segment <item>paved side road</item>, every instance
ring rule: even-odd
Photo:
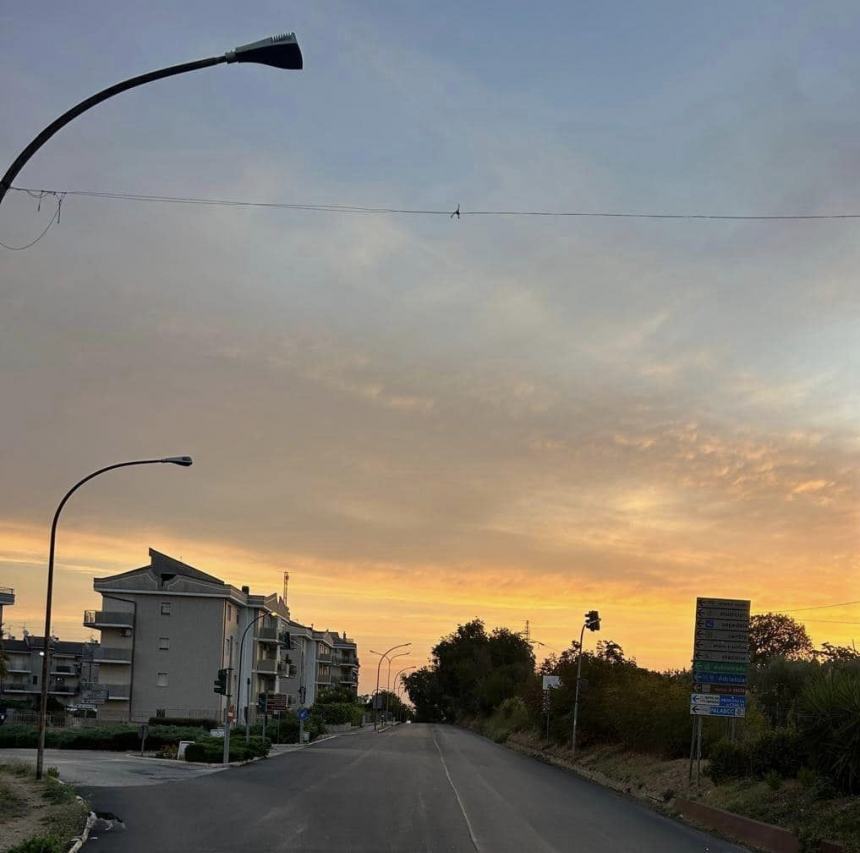
[[[328,740],[312,747],[220,773],[157,786],[118,789],[103,787],[84,789],[96,810],[116,813],[126,828],[104,834],[88,843],[88,851],[225,853],[240,850],[277,851],[318,851],[465,853],[566,853],[577,850],[592,853],[736,853],[740,848],[661,816],[642,805],[564,771],[513,752],[469,732],[444,726],[412,725],[376,735],[372,732]]]
[[[61,779],[77,786],[99,786],[118,787],[151,785],[188,779],[221,771],[221,767],[207,767],[153,758],[142,758],[128,755],[124,753],[92,750],[71,750],[45,749],[44,767],[55,767],[59,770]],[[23,761],[35,766],[36,749],[0,749],[0,761]]]

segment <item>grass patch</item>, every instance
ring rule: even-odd
[[[40,781],[35,780],[33,768],[24,762],[0,764],[0,850],[9,853],[61,853],[67,849],[72,838],[81,833],[89,810],[78,798],[73,788],[60,782],[56,775],[49,775]]]

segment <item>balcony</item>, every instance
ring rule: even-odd
[[[108,701],[128,701],[130,694],[130,684],[105,684],[100,682],[97,686],[107,690],[107,697]]]
[[[25,662],[10,660],[7,666],[7,671],[10,673],[31,673],[31,667],[29,661],[23,661]]]
[[[278,632],[276,627],[270,627],[264,626],[259,628],[256,637],[258,642],[270,643],[275,643],[279,642]]]
[[[87,627],[96,628],[114,627],[123,628],[132,628],[134,619],[132,611],[125,612],[119,611],[99,611],[88,610],[84,612],[83,624]]]
[[[69,676],[77,676],[77,670],[74,665],[64,664],[57,664],[51,663],[51,674]]]
[[[11,693],[12,692],[20,693],[35,692],[39,692],[39,687],[28,682],[14,681],[4,681],[2,685],[2,691]]]
[[[5,605],[11,605],[15,603],[15,594],[13,588],[5,587],[0,587],[0,606]]]
[[[332,657],[331,653],[317,653],[317,661],[323,663],[329,663],[332,661]]]
[[[130,649],[124,649],[105,647],[100,647],[95,650],[94,657],[94,662],[103,663],[130,664],[132,659],[132,654]]]
[[[278,672],[279,666],[277,659],[273,658],[262,658],[254,662],[254,670],[259,673],[275,675]]]

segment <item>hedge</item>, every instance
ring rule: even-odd
[[[203,728],[209,730],[219,728],[223,725],[214,719],[210,718],[172,717],[150,717],[147,723],[151,726],[167,726],[188,727]]]
[[[230,738],[229,749],[229,761],[242,761],[268,755],[271,745],[271,741],[258,737],[252,737],[247,745],[243,733],[236,733]],[[222,738],[206,737],[186,746],[185,761],[211,763],[222,763],[224,744]]]
[[[49,729],[46,733],[46,744],[47,748],[122,751],[140,749],[139,730],[137,726],[125,725],[84,728]],[[153,726],[148,729],[146,744],[148,748],[156,749],[169,744],[176,744],[181,740],[198,740],[203,736],[209,735],[207,731],[198,727]],[[37,727],[22,725],[0,725],[0,748],[35,748],[37,744]]]

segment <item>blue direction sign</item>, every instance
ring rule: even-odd
[[[711,672],[703,669],[699,669],[698,666],[693,669],[693,677],[694,681],[702,683],[738,685],[744,685],[748,682],[746,674],[742,674]]]
[[[310,715],[309,709],[305,708],[301,708],[298,712],[298,716],[299,720],[304,721],[308,719]]]
[[[691,705],[691,715],[696,716],[731,717],[745,717],[745,706],[717,706]]]
[[[737,695],[713,693],[691,693],[691,703],[693,704],[723,707],[731,707],[745,706],[747,698],[743,695]]]

